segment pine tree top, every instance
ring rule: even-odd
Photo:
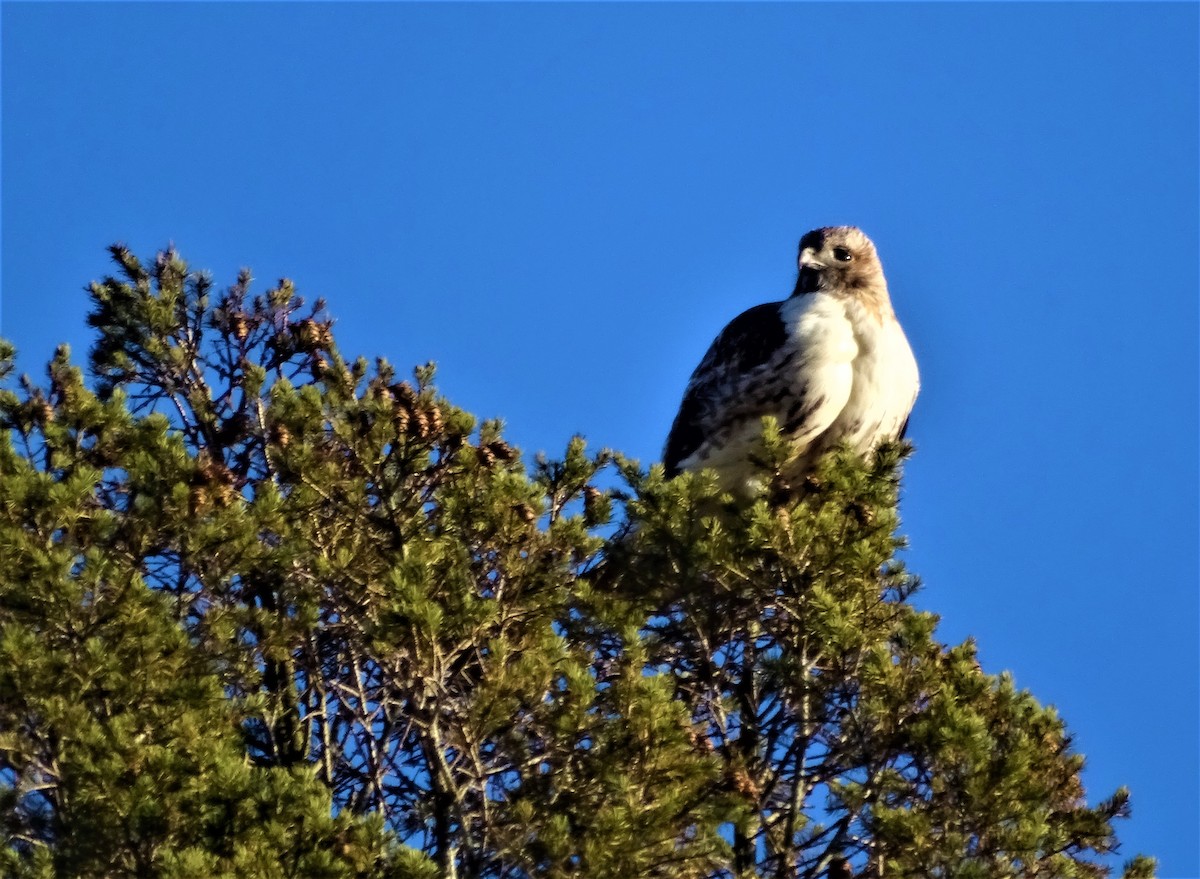
[[[906,445],[885,445],[866,461],[840,450],[826,456],[801,495],[732,503],[709,472],[674,477],[571,438],[561,458],[526,461],[495,422],[479,422],[438,394],[431,365],[400,381],[388,362],[343,357],[322,302],[307,306],[289,281],[256,296],[247,272],[222,293],[170,251],[145,264],[117,245],[115,274],[92,286],[90,382],[62,348],[49,365],[45,382],[11,381],[11,347],[0,353],[0,760],[6,872],[15,876],[708,877],[1107,877],[1116,821],[1129,813],[1126,791],[1089,804],[1079,777],[1083,761],[1057,713],[978,664],[973,643],[940,644],[934,616],[911,603],[918,582],[900,564],[896,502]],[[761,455],[767,473],[788,451],[767,423]],[[1135,857],[1124,876],[1152,876],[1153,861]]]

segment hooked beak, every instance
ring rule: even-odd
[[[816,269],[821,269],[827,267],[824,263],[817,259],[816,251],[812,247],[807,247],[800,253],[799,264],[801,268],[810,267]]]

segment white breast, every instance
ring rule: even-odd
[[[852,397],[855,383],[854,363],[859,353],[859,345],[842,303],[833,297],[823,294],[795,297],[785,302],[782,311],[785,323],[799,353],[791,380],[794,398],[805,402],[806,412],[803,420],[799,425],[785,415],[780,420],[781,425],[797,446],[802,448],[815,440],[833,424]]]
[[[866,453],[880,442],[896,438],[908,417],[919,389],[919,378],[915,358],[899,324],[890,313],[880,318],[852,299],[846,306],[846,314],[857,344],[857,351],[852,362],[852,380],[850,393],[841,412],[829,427],[826,446],[845,441],[859,453]]]
[[[796,391],[813,405],[810,417],[790,433],[799,453],[792,471],[798,474],[810,469],[820,454],[842,441],[863,455],[882,441],[897,438],[911,410],[919,385],[916,361],[900,326],[891,313],[881,316],[854,299],[817,294],[787,301],[784,312],[794,339],[803,353],[793,378]]]

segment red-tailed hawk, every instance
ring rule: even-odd
[[[783,301],[762,304],[745,311],[722,330],[691,377],[665,447],[664,462],[669,475],[708,467],[717,470],[723,488],[745,498],[756,493],[763,472],[753,458],[761,440],[763,416],[773,416],[796,451],[783,476],[789,484],[809,473],[819,455],[841,441],[864,455],[880,442],[902,436],[919,388],[918,370],[911,348],[894,314],[882,268],[871,240],[856,227],[827,227],[808,232],[799,243],[799,275],[792,295]]]

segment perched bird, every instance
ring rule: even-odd
[[[711,467],[717,471],[723,488],[744,499],[756,493],[765,474],[757,460],[765,416],[774,416],[795,451],[782,474],[785,484],[794,484],[812,470],[820,454],[842,441],[863,455],[882,441],[902,437],[919,388],[918,370],[911,348],[894,314],[882,268],[872,242],[860,229],[843,226],[808,231],[799,242],[798,279],[790,298],[747,309],[720,332],[691,377],[665,446],[664,462],[669,475]]]

